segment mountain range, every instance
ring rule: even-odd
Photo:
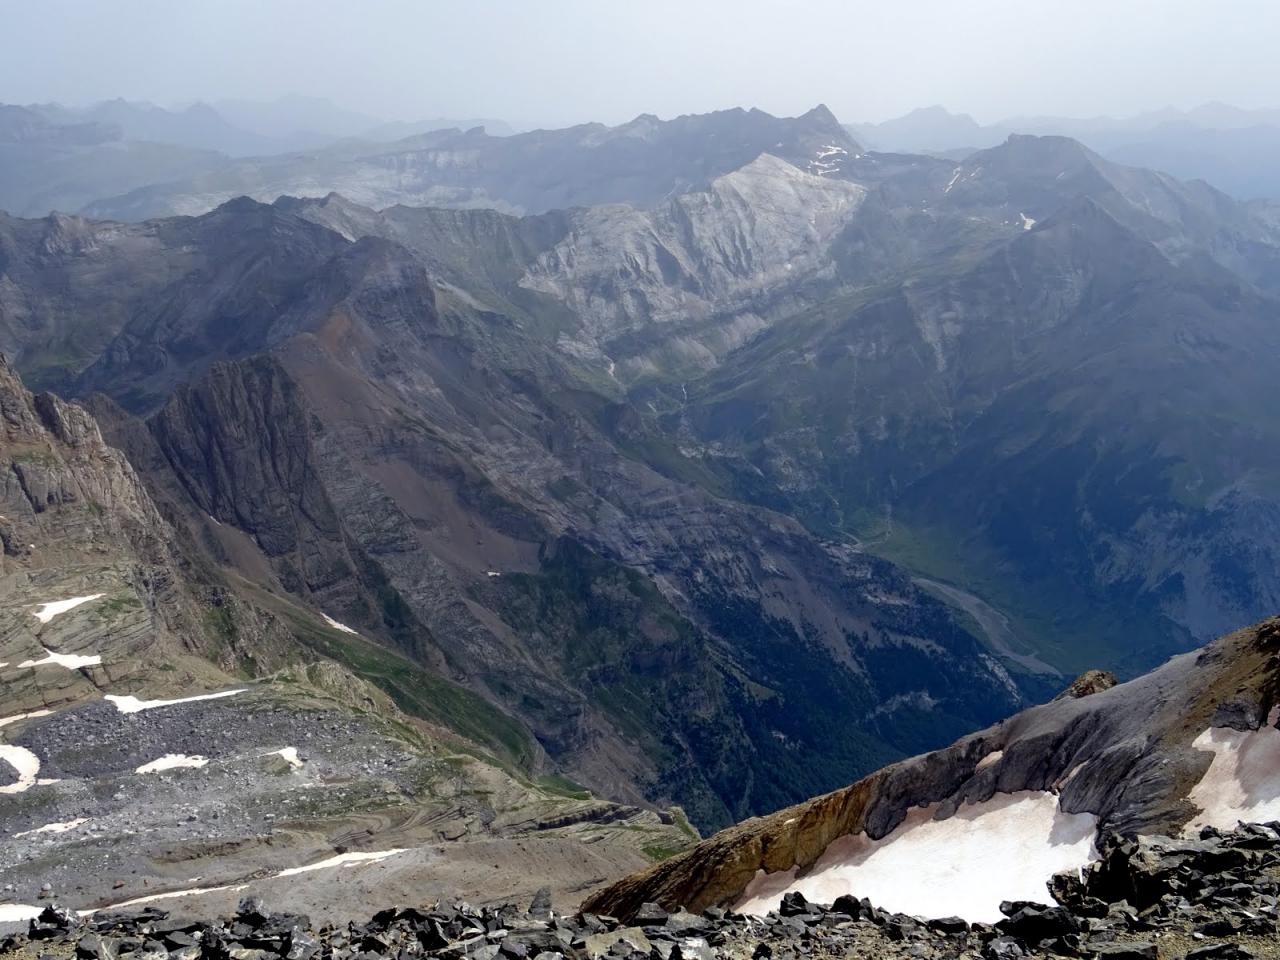
[[[0,216],[0,407],[4,425],[2,670],[13,780],[0,797],[22,829],[96,819],[153,836],[146,882],[212,875],[220,889],[262,874],[264,845],[284,843],[295,858],[436,844],[453,866],[438,881],[470,896],[495,895],[473,871],[488,851],[517,865],[533,844],[569,861],[556,882],[579,895],[713,831],[857,782],[885,788],[887,830],[906,797],[951,798],[958,772],[914,793],[919,771],[980,762],[974,743],[1042,759],[1046,739],[971,733],[1031,707],[1031,726],[1084,723],[1073,706],[1036,707],[1088,667],[1132,677],[1280,608],[1280,421],[1267,401],[1280,366],[1280,207],[1116,163],[1065,137],[1016,135],[959,159],[868,150],[823,106],[794,119],[744,111],[503,136],[452,129],[388,144],[348,141],[305,154],[234,160],[87,204],[88,215]],[[81,157],[116,141],[98,118],[69,124],[10,111],[9,141]],[[193,831],[164,819],[176,802],[218,825],[161,871],[155,851]],[[1080,757],[1125,745],[1157,719],[1120,714]],[[72,827],[39,858],[5,876],[24,885],[80,841]],[[115,744],[134,715],[142,732],[107,765],[69,743]],[[223,808],[183,797],[184,782],[229,790]],[[99,875],[76,895],[81,906],[118,903]],[[1112,768],[1076,806],[1102,817],[1095,793],[1122,781]],[[296,808],[283,839],[257,813]],[[339,784],[349,794],[313,808],[302,798]],[[119,832],[90,837],[85,857],[104,856]],[[172,756],[177,764],[157,781],[138,768]],[[1000,791],[1030,789],[1024,764]],[[138,869],[118,848],[113,871]]]
[[[884,122],[849,124],[851,134],[872,149],[913,153],[924,152],[960,158],[970,152],[995,146],[1014,134],[1071,136],[1115,162],[1157,169],[1185,179],[1202,179],[1240,199],[1277,198],[1280,184],[1269,161],[1280,142],[1280,110],[1246,110],[1221,103],[1207,103],[1189,110],[1166,109],[1123,118],[1101,117],[1083,119],[1048,116],[1016,117],[983,126],[966,114],[954,114],[939,106],[918,109]]]
[[[149,104],[116,99],[74,109],[54,103],[23,106],[0,104],[0,209],[19,215],[43,215],[51,211],[77,212],[94,203],[158,184],[198,177],[236,177],[237,157],[290,157],[300,166],[331,154],[330,165],[353,156],[383,154],[391,142],[441,129],[510,132],[500,121],[447,119],[395,123],[339,110],[324,100],[287,98],[273,103],[231,101],[214,106],[198,103],[172,110]]]

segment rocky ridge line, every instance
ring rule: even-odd
[[[460,960],[792,960],[805,956],[1018,960],[1025,957],[1107,958],[1111,960],[1236,960],[1277,956],[1277,917],[1280,912],[1280,823],[1239,825],[1234,831],[1205,830],[1197,839],[1107,837],[1100,860],[1083,872],[1057,874],[1048,886],[1057,904],[1024,901],[1001,904],[1005,918],[994,924],[968,923],[958,918],[923,919],[880,910],[864,898],[842,896],[829,906],[814,904],[794,893],[763,919],[711,907],[699,915],[646,903],[629,924],[590,912],[564,917],[552,911],[549,892],[541,890],[526,911],[509,905],[476,907],[465,902],[380,910],[364,923],[317,925],[306,915],[271,913],[257,897],[242,900],[233,918],[211,923],[184,920],[154,908],[131,914],[105,912],[84,916],[51,904],[21,932],[0,939],[0,955],[108,960],[169,957],[184,960],[377,960],[382,957]]]

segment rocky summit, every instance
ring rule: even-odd
[[[165,956],[191,960],[335,960],[424,957],[446,960],[791,960],[813,956],[857,958],[960,958],[1010,960],[1026,957],[1102,958],[1113,960],[1244,960],[1277,956],[1277,921],[1280,916],[1280,824],[1243,824],[1228,832],[1206,829],[1193,839],[1127,840],[1112,836],[1101,845],[1101,860],[1082,873],[1068,872],[1053,877],[1044,901],[1003,902],[995,923],[970,923],[959,917],[923,918],[881,910],[865,897],[842,896],[830,904],[812,903],[796,892],[785,896],[776,911],[753,917],[714,907],[697,914],[646,902],[626,922],[590,912],[564,916],[554,910],[549,890],[538,891],[526,910],[509,904],[480,907],[461,901],[385,907],[366,920],[336,924],[293,913],[275,913],[257,897],[241,899],[234,912],[214,921],[197,921],[153,907],[134,912],[72,911],[50,902],[22,931],[0,939],[0,952],[7,956],[121,960]]]
[[[1072,685],[1066,696],[1025,711],[939,751],[891,765],[851,786],[763,818],[746,820],[682,853],[588,897],[584,908],[628,919],[651,901],[667,907],[731,906],[745,913],[764,914],[790,895],[830,901],[841,895],[867,896],[884,907],[927,916],[958,914],[970,921],[995,922],[1004,901],[1037,898],[1053,874],[1093,867],[1111,837],[1182,837],[1280,813],[1275,761],[1280,744],[1276,707],[1280,622],[1273,620],[1227,637],[1126,684],[1108,686],[1092,677]]]

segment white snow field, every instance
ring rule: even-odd
[[[200,768],[206,766],[209,762],[208,758],[196,755],[168,754],[135,768],[135,774],[145,774],[181,768]]]
[[[99,599],[105,594],[99,593],[69,599],[44,603],[32,614],[42,623],[47,623],[57,616],[85,603]]]
[[[1046,883],[1055,872],[1085,866],[1094,856],[1095,817],[1091,814],[1069,814],[1059,810],[1057,796],[1049,792],[1025,791],[996,795],[986,802],[966,805],[947,820],[932,820],[937,805],[910,810],[904,822],[886,837],[874,841],[861,834],[843,837],[830,844],[807,875],[796,879],[796,868],[769,875],[760,870],[733,909],[760,916],[777,907],[784,893],[798,891],[811,901],[828,904],[843,894],[869,898],[879,908],[925,917],[959,916],[971,922],[995,922],[1003,917],[998,908],[1001,900],[1047,900]]]
[[[31,668],[49,665],[54,665],[73,670],[101,664],[102,660],[101,655],[88,655],[60,654],[50,651],[46,648],[44,658],[39,660],[27,660],[17,665],[19,669]]]
[[[18,772],[18,779],[13,783],[0,787],[0,794],[15,794],[24,792],[37,783],[37,775],[40,768],[40,760],[33,752],[23,747],[0,743],[0,762],[7,762]]]
[[[1196,835],[1203,824],[1232,830],[1238,822],[1263,822],[1280,819],[1280,730],[1268,725],[1253,731],[1240,731],[1228,728],[1209,728],[1193,742],[1194,749],[1212,751],[1213,757],[1208,770],[1191,791],[1188,799],[1202,810],[1187,826],[1186,835]]]
[[[246,687],[214,693],[168,700],[142,700],[132,695],[105,695],[104,699],[113,703],[121,713],[131,713],[185,703],[224,698],[245,692]]]

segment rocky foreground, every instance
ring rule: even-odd
[[[217,923],[190,921],[154,908],[131,914],[99,912],[85,917],[52,904],[25,931],[0,939],[0,956],[110,960],[149,957],[232,960],[376,960],[382,958],[438,957],[444,960],[578,960],[603,957],[612,960],[785,960],[810,956],[838,958],[902,957],[1007,960],[1024,957],[1101,957],[1116,960],[1219,960],[1280,956],[1280,823],[1242,825],[1232,832],[1205,830],[1197,839],[1107,838],[1099,859],[1080,875],[1057,874],[1048,886],[1056,904],[1020,902],[1002,904],[1004,919],[994,925],[970,924],[959,918],[925,920],[879,910],[867,900],[842,897],[829,907],[812,904],[792,893],[778,911],[763,917],[744,916],[713,906],[700,915],[647,905],[627,922],[587,913],[564,917],[552,912],[549,894],[540,894],[526,911],[511,905],[476,907],[466,903],[385,909],[363,923],[319,925],[306,916],[272,913],[256,897],[243,900],[233,918]]]

